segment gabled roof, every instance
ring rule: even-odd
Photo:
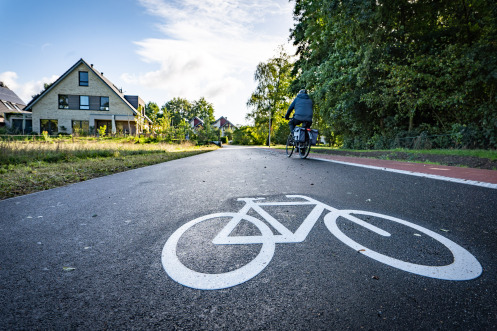
[[[0,85],[0,100],[11,102],[16,104],[24,106],[26,105],[13,91],[6,87],[2,85],[1,87]]]
[[[196,127],[204,124],[204,121],[196,116],[191,120],[189,121],[191,126],[195,128]]]
[[[219,122],[220,124],[219,126],[220,128],[228,125],[235,127],[235,125],[234,125],[223,116],[222,115],[219,119],[214,122],[215,123]]]
[[[89,71],[93,72],[99,78],[132,110],[134,114],[137,114],[137,110],[124,98],[124,94],[111,82],[100,72],[93,67],[93,65],[88,65],[88,63],[81,58],[78,62],[77,62],[61,76],[47,89],[38,96],[29,102],[26,108],[26,110],[30,109],[40,100],[51,90],[56,86],[73,71],[80,65],[83,64],[87,67]]]

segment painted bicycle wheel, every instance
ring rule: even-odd
[[[231,287],[242,283],[251,279],[261,272],[269,263],[274,255],[275,245],[271,229],[263,222],[251,216],[234,213],[217,213],[204,216],[193,220],[183,225],[170,236],[163,248],[162,253],[162,263],[165,270],[171,278],[182,285],[197,289],[208,290],[216,290]],[[260,251],[254,259],[248,263],[234,270],[221,273],[206,273],[197,271],[185,266],[178,256],[178,244],[182,236],[189,230],[201,223],[213,221],[222,218],[234,219],[240,221],[247,221],[254,225],[261,235],[251,236],[228,236],[220,239],[217,236],[211,243],[218,245],[237,245],[262,244]]]
[[[331,233],[344,243],[356,251],[377,261],[399,269],[408,272],[428,277],[446,280],[470,280],[476,278],[482,274],[482,267],[476,258],[468,251],[454,242],[428,229],[407,221],[386,215],[371,212],[348,210],[342,210],[327,214],[324,219],[325,224]],[[370,224],[352,215],[364,215],[387,220],[409,227],[430,237],[446,247],[450,251],[453,256],[453,262],[446,265],[437,266],[417,264],[404,261],[377,252],[356,242],[341,231],[338,226],[337,221],[340,216],[361,226],[365,227],[372,228]],[[373,226],[380,231],[373,231],[378,233],[383,232],[383,236],[390,237],[389,233]]]

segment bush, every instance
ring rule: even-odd
[[[104,126],[100,126],[97,130],[98,134],[98,136],[103,138],[104,136],[105,138],[107,127],[106,125],[102,125]]]

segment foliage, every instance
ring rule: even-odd
[[[290,61],[290,56],[286,54],[282,46],[280,46],[277,55],[266,62],[259,63],[254,74],[254,80],[259,83],[246,104],[253,109],[247,116],[248,119],[252,119],[258,136],[266,136],[268,145],[270,140],[270,133],[279,132],[279,127],[285,125],[282,119],[291,101],[289,95],[289,89],[292,78],[291,72],[292,70],[292,64]],[[277,140],[279,139],[279,135],[277,135]]]
[[[37,94],[35,95],[32,95],[32,100],[35,100],[36,99],[47,90],[55,83],[53,82],[51,83],[44,83],[43,88],[44,89]]]
[[[231,128],[229,128],[224,131],[224,135],[226,136],[229,141],[233,140],[233,132]]]
[[[209,143],[213,141],[218,141],[220,136],[220,133],[218,128],[212,127],[211,123],[207,121],[205,121],[203,126],[197,128],[197,131],[196,136],[197,140],[200,145],[204,145]]]
[[[198,100],[191,102],[183,98],[174,98],[162,106],[161,113],[158,114],[154,123],[154,131],[163,134],[168,135],[171,139],[184,140],[188,137],[199,142],[199,143],[204,144],[210,141],[218,140],[219,133],[211,125],[214,120],[214,106],[203,97]],[[195,133],[190,126],[189,121],[196,116],[204,121],[204,126]]]
[[[168,115],[171,120],[171,126],[176,126],[180,124],[182,120],[186,119],[190,120],[189,116],[191,112],[192,105],[187,99],[176,97],[169,101],[164,104],[162,108],[163,113]]]
[[[97,130],[98,134],[98,136],[102,138],[105,137],[106,133],[107,127],[106,125],[102,125],[104,126],[100,126]]]
[[[342,136],[348,145],[364,146],[391,142],[404,132],[420,132],[424,130],[427,134],[450,133],[454,125],[467,126],[474,125],[472,134],[476,140],[472,147],[497,147],[497,5],[496,1],[484,0],[421,0],[417,1],[315,0],[296,0],[294,15],[296,23],[291,33],[299,57],[292,71],[297,77],[292,84],[293,92],[303,85],[310,89],[321,119],[334,135]]]
[[[242,126],[238,128],[233,132],[233,144],[238,145],[259,145],[263,144],[264,140],[264,137],[263,137],[257,133],[254,127],[250,126]]]
[[[160,110],[158,106],[155,102],[148,102],[145,109],[145,115],[155,124],[158,120]]]
[[[187,115],[189,120],[190,120],[196,116],[197,117],[201,119],[205,122],[213,123],[215,121],[214,114],[214,110],[213,105],[205,100],[206,99],[202,97],[198,100],[193,102],[192,105],[190,112]]]
[[[43,131],[42,134],[44,142],[45,141],[51,141],[51,139],[48,132],[47,131]]]

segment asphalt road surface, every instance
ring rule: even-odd
[[[232,147],[205,154],[130,171],[0,202],[0,330],[55,329],[113,330],[138,329],[250,329],[300,330],[335,329],[445,329],[476,330],[497,328],[497,190],[308,159],[288,158],[279,152],[265,149]]]

